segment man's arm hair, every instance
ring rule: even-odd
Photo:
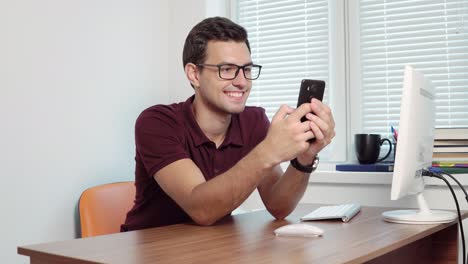
[[[201,171],[191,159],[181,159],[170,164],[155,173],[154,178],[166,193],[198,224],[203,225],[210,225],[231,212],[244,202],[260,183],[263,179],[265,175],[271,174],[275,165],[267,161],[262,153],[264,148],[259,144],[233,167],[227,171],[208,181],[206,181]]]

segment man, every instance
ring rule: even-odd
[[[237,208],[257,188],[267,210],[277,219],[282,219],[292,212],[303,195],[308,183],[310,174],[318,162],[317,153],[328,144],[334,136],[334,122],[330,109],[317,100],[304,104],[296,109],[283,105],[274,116],[270,124],[262,108],[245,106],[254,79],[260,74],[261,66],[254,64],[251,59],[249,43],[245,29],[225,18],[216,17],[203,20],[193,28],[187,37],[183,52],[183,62],[186,75],[196,93],[185,102],[168,105],[157,105],[144,110],[135,124],[136,156],[136,195],[135,204],[128,214],[121,231],[126,231],[193,221],[200,225],[211,225]],[[291,164],[284,174],[279,163],[291,160]],[[300,123],[303,115],[309,120]],[[317,138],[312,144],[307,141],[312,138]]]

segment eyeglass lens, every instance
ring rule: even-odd
[[[240,71],[241,67],[243,69],[243,73],[245,78],[248,79],[257,79],[260,73],[260,67],[256,65],[250,65],[242,66],[227,64],[225,65],[221,65],[219,68],[219,73],[221,78],[226,79],[234,79]]]

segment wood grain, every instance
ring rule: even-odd
[[[456,263],[458,251],[456,223],[427,225],[410,225],[389,223],[382,220],[381,213],[391,209],[372,207],[363,207],[360,213],[348,223],[337,221],[310,222],[325,230],[323,237],[315,238],[289,237],[275,237],[273,230],[286,224],[299,222],[299,218],[320,205],[302,204],[284,221],[275,220],[267,212],[262,211],[225,218],[214,226],[202,227],[189,223],[116,234],[43,244],[18,247],[18,253],[30,257],[32,263],[206,263],[378,263]],[[463,212],[463,217],[467,218],[467,213]]]

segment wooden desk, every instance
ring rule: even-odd
[[[265,210],[226,218],[215,226],[203,227],[190,224],[182,224],[144,230],[60,242],[18,247],[18,254],[29,256],[32,264],[77,263],[282,263],[386,263],[457,263],[458,246],[457,242],[458,230],[456,223],[427,225],[409,225],[388,223],[382,220],[381,213],[389,209],[373,207],[363,207],[360,213],[348,223],[337,221],[321,221],[312,223],[325,230],[323,237],[315,238],[289,237],[275,237],[273,230],[285,224],[299,222],[299,218],[318,206],[307,204],[299,206],[285,221],[275,221]],[[465,211],[462,217],[468,216]]]

